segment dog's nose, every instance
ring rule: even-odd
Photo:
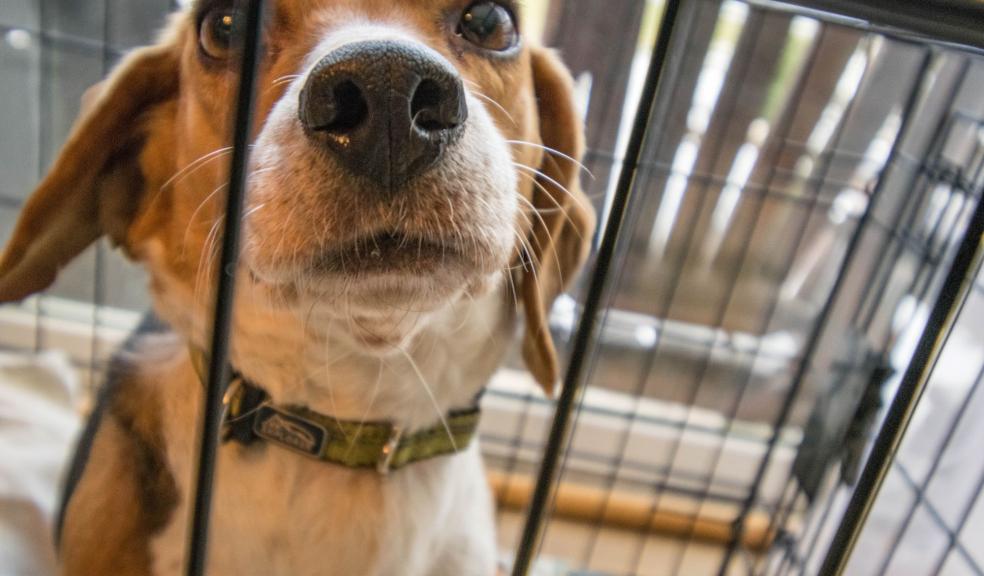
[[[300,119],[309,138],[327,147],[356,175],[369,178],[387,191],[397,189],[432,166],[462,130],[467,116],[467,108],[461,79],[454,67],[442,56],[426,46],[396,41],[368,41],[345,45],[326,56],[313,68],[300,95]]]

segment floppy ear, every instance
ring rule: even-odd
[[[584,147],[583,126],[573,100],[573,81],[567,69],[551,51],[535,47],[531,53],[535,93],[537,101],[541,139],[544,146],[554,150],[544,154],[531,202],[540,217],[534,216],[528,244],[530,251],[521,282],[521,291],[526,323],[523,345],[523,357],[531,373],[550,396],[559,377],[559,365],[548,322],[549,311],[555,299],[568,287],[588,255],[595,224],[595,212],[580,186],[581,159]]]
[[[20,300],[51,285],[60,269],[103,234],[108,234],[115,243],[123,243],[129,223],[136,211],[144,188],[139,156],[147,137],[145,126],[146,116],[154,107],[177,93],[179,73],[178,55],[173,46],[156,46],[136,51],[124,60],[109,79],[88,92],[83,100],[83,110],[59,156],[48,174],[25,204],[10,241],[0,257],[0,302]]]

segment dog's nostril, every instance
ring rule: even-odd
[[[439,108],[441,99],[441,90],[437,83],[433,80],[425,79],[418,86],[413,96],[411,103],[411,117],[415,125],[427,131],[435,131],[443,128],[437,116],[434,112]]]
[[[368,104],[359,87],[353,81],[343,81],[334,88],[333,93],[335,101],[336,111],[333,121],[322,129],[336,132],[347,132],[359,126],[367,118],[369,111]]]
[[[424,131],[435,132],[455,128],[463,122],[464,116],[461,106],[463,95],[459,94],[448,94],[447,88],[455,90],[457,85],[442,87],[440,83],[431,79],[423,79],[417,87],[411,101],[411,117],[413,124]]]
[[[352,131],[365,121],[369,113],[369,106],[359,86],[351,80],[344,80],[323,91],[321,96],[308,96],[302,106],[303,112],[303,118],[308,128],[315,131],[342,134]]]
[[[387,192],[406,189],[409,181],[437,165],[439,159],[463,134],[468,112],[462,80],[455,67],[440,54],[424,46],[409,42],[387,41],[368,41],[346,44],[334,50],[316,63],[299,95],[298,114],[306,135],[313,144],[326,147],[352,174],[370,181],[375,189]]]

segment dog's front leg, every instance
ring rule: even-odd
[[[89,463],[66,509],[66,518],[61,541],[62,575],[69,576],[112,575],[117,576],[148,576],[153,573],[149,541],[158,524],[172,512],[172,494],[167,482],[149,486],[141,474],[163,472],[150,465],[140,443],[110,414],[101,424],[95,436]]]

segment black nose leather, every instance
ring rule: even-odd
[[[358,176],[368,178],[387,191],[397,189],[432,166],[460,133],[467,118],[467,110],[462,82],[454,67],[434,50],[406,42],[388,41],[367,41],[345,45],[327,55],[313,68],[300,95],[299,115],[308,137],[331,150],[348,169]]]

